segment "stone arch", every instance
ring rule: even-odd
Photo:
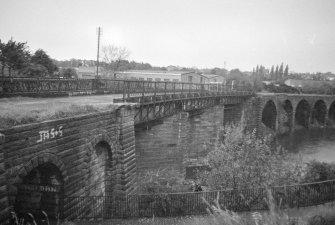
[[[274,102],[272,100],[268,100],[264,107],[262,111],[262,123],[268,127],[274,130],[276,130],[277,112],[276,106]]]
[[[92,139],[92,140],[89,144],[87,153],[86,154],[87,171],[86,176],[86,185],[85,189],[86,195],[91,196],[95,196],[108,195],[108,193],[113,192],[115,181],[114,174],[116,170],[116,145],[106,133],[101,134],[103,135],[98,135]]]
[[[329,107],[328,114],[328,118],[331,120],[335,120],[335,101],[333,101]]]
[[[33,214],[36,220],[38,221],[42,219],[42,210],[46,212],[50,220],[56,220],[58,215],[62,213],[63,204],[62,199],[64,191],[64,183],[67,182],[68,178],[65,168],[65,164],[54,154],[50,153],[42,153],[33,158],[20,169],[15,179],[11,193],[11,198],[14,209],[18,214],[19,217],[26,217],[28,212]]]
[[[326,121],[327,108],[326,104],[323,100],[319,100],[315,102],[312,113],[312,121],[311,119],[312,124],[316,123],[316,122],[321,125],[324,125]]]
[[[308,128],[309,124],[309,120],[311,111],[311,109],[310,105],[307,100],[303,99],[297,104],[296,108],[295,117],[295,121],[296,125],[298,125],[302,126],[306,128]]]
[[[52,153],[42,153],[29,160],[25,165],[20,168],[15,178],[13,185],[20,185],[22,182],[24,177],[36,167],[46,163],[50,163],[54,165],[59,168],[60,171],[63,178],[64,182],[67,182],[68,178],[67,173],[65,169],[65,165],[60,158],[56,155]],[[13,192],[14,196],[18,192]]]

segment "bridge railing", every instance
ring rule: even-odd
[[[52,78],[37,78],[15,77],[0,77],[0,96],[2,95],[38,93],[58,93],[81,92],[107,92],[117,94],[122,94],[124,100],[132,96],[146,95],[150,94],[154,95],[158,94],[185,93],[198,92],[202,93],[206,92],[229,93],[241,94],[253,92],[252,87],[240,86],[236,85],[212,84],[186,83],[176,82],[159,82],[135,80],[100,79],[74,79]]]

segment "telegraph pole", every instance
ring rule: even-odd
[[[98,40],[97,55],[97,63],[96,76],[98,79],[99,75],[99,57],[100,41],[100,37],[102,34],[102,29],[103,28],[99,27],[97,29]]]

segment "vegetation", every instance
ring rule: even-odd
[[[304,176],[303,182],[307,183],[316,182],[322,181],[331,180],[335,179],[335,164],[333,163],[329,163],[321,162],[314,160],[307,163],[306,172]]]
[[[30,53],[27,44],[22,42],[17,42],[12,39],[10,39],[7,43],[3,43],[0,39],[0,55],[1,71],[1,75],[4,76],[5,74],[5,69],[7,69],[10,77],[13,70],[18,71],[18,75],[37,77],[53,76],[58,69],[58,68],[44,50],[40,49],[36,51],[32,56]]]
[[[298,90],[299,89],[287,85],[282,83],[276,84],[272,83],[267,85],[264,84],[263,86],[263,90],[268,92],[275,93],[293,93],[298,94],[302,92]]]
[[[10,39],[7,43],[3,43],[0,39],[0,53],[1,71],[1,75],[4,76],[4,72],[6,67],[8,70],[10,76],[13,70],[20,70],[25,68],[29,64],[30,54],[27,47],[26,43],[21,42],[17,42],[12,39]]]
[[[270,136],[262,138],[257,137],[255,132],[244,131],[243,126],[231,124],[224,127],[223,132],[223,136],[220,138],[218,146],[207,155],[210,170],[199,176],[204,184],[214,190],[251,188],[299,183],[301,181],[303,170],[302,162],[289,154],[283,149],[274,145]]]
[[[100,104],[93,98],[91,102],[84,98],[76,97],[76,103],[74,104],[70,101],[58,101],[55,98],[53,101],[49,101],[46,99],[43,101],[39,102],[31,98],[16,97],[18,98],[4,99],[0,99],[0,129],[4,129],[19,125],[56,119],[65,118],[78,115],[97,112],[104,110],[111,110],[119,107],[112,104]],[[33,104],[26,104],[31,101],[36,102]],[[111,101],[108,99],[105,101]]]
[[[60,72],[60,76],[66,78],[78,78],[78,76],[77,71],[73,68],[62,68]]]
[[[138,193],[145,194],[164,193],[168,193],[181,192],[190,191],[189,186],[190,188],[190,183],[185,180],[183,174],[176,170],[172,168],[165,168],[167,169],[162,169],[154,171],[149,171],[145,173],[140,175],[137,182],[138,187],[137,189]]]

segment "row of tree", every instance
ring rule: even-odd
[[[281,63],[281,65],[272,66],[271,69],[267,69],[262,65],[257,65],[257,67],[255,68],[253,68],[253,72],[252,75],[256,77],[260,80],[271,80],[275,81],[282,80],[288,77],[289,75],[289,68],[287,64],[284,69],[284,63]]]
[[[26,42],[17,42],[11,39],[6,43],[0,40],[0,53],[1,75],[4,76],[5,74],[5,70],[7,70],[10,77],[14,70],[18,75],[22,75],[32,77],[41,77],[52,76],[58,71],[58,67],[45,51],[39,48],[33,55],[30,52]]]

